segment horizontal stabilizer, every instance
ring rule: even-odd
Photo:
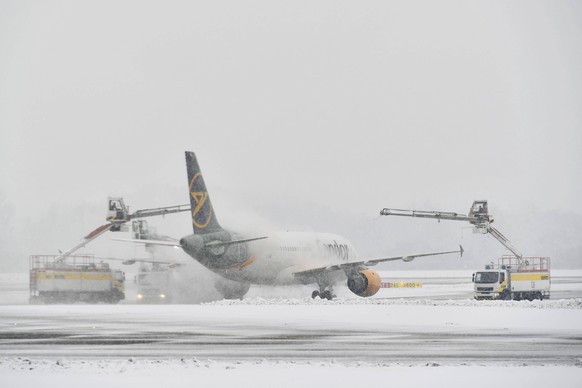
[[[143,244],[154,245],[181,247],[180,242],[175,240],[171,241],[157,240],[133,239],[113,238],[112,240],[120,241],[125,242],[130,242]],[[212,241],[204,245],[207,247],[215,247],[228,246],[236,244],[249,242],[269,238],[266,236],[258,237],[243,239],[236,240],[224,242],[218,241]]]
[[[243,243],[260,240],[268,238],[268,236],[262,236],[264,237],[259,237],[243,239],[235,240],[224,242],[216,241],[212,241],[204,245],[207,247],[212,247],[227,246],[235,244]]]
[[[95,260],[106,260],[121,261],[125,265],[131,265],[137,263],[161,264],[166,265],[171,268],[179,267],[184,263],[178,263],[174,261],[168,261],[152,259],[144,258],[132,258],[128,259],[109,257],[96,257]]]
[[[167,246],[179,247],[181,246],[179,242],[180,241],[174,241],[154,240],[132,239],[114,238],[111,240],[126,242],[130,242],[144,244],[158,245]]]

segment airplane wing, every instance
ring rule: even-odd
[[[428,253],[412,255],[402,256],[387,258],[374,259],[368,260],[362,262],[363,265],[372,266],[382,262],[401,260],[405,262],[409,262],[419,257],[434,256],[455,253],[460,253],[461,258],[464,252],[463,246],[459,245],[459,250],[442,252]]]
[[[342,270],[347,273],[360,267],[365,266],[372,266],[384,262],[401,260],[407,262],[409,262],[419,257],[434,256],[455,253],[460,253],[461,257],[462,257],[464,250],[462,246],[459,246],[460,250],[439,252],[417,254],[413,255],[399,256],[384,258],[364,260],[333,265],[322,267],[318,267],[300,271],[293,273],[297,277],[314,277],[322,275],[322,274]]]

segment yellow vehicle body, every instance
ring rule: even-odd
[[[95,264],[91,256],[72,256],[57,261],[53,259],[59,256],[31,256],[30,283],[30,303],[72,303],[76,302],[93,303],[116,303],[125,298],[125,276],[122,271],[114,270],[104,263]]]

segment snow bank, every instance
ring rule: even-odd
[[[242,300],[224,300],[205,303],[204,305],[220,305],[224,306],[243,305],[395,305],[418,306],[443,306],[466,307],[490,307],[513,308],[558,309],[582,309],[582,298],[554,300],[514,301],[478,301],[473,299],[457,300],[406,299],[383,299],[375,298],[341,299],[327,300],[306,298],[300,299],[274,298],[266,298],[257,297],[253,298],[246,298]]]
[[[355,363],[308,361],[304,362],[284,361],[274,362],[265,360],[229,363],[211,360],[183,359],[166,360],[140,359],[106,360],[38,360],[26,358],[0,358],[0,372],[3,387],[30,387],[57,388],[79,386],[88,388],[117,387],[125,388],[162,386],[171,387],[215,386],[222,387],[293,387],[368,386],[433,387],[470,386],[474,388],[489,388],[493,386],[539,387],[554,386],[578,388],[582,382],[582,361],[576,366],[558,366],[554,365],[534,366],[523,364],[519,366],[485,366],[466,364],[455,366],[443,366],[433,362],[418,364],[353,362]]]

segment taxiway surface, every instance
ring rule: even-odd
[[[582,357],[582,301],[576,301],[551,307],[524,302],[502,305],[489,304],[476,306],[470,301],[455,304],[433,301],[408,303],[403,301],[389,303],[379,300],[375,304],[352,302],[314,302],[310,300],[257,300],[255,302],[196,305],[147,306],[128,305],[68,306],[0,306],[0,355],[7,357],[65,358],[200,358],[235,362],[243,360],[329,360],[379,362],[435,362],[449,364],[473,363],[510,364],[519,363],[573,365]]]

